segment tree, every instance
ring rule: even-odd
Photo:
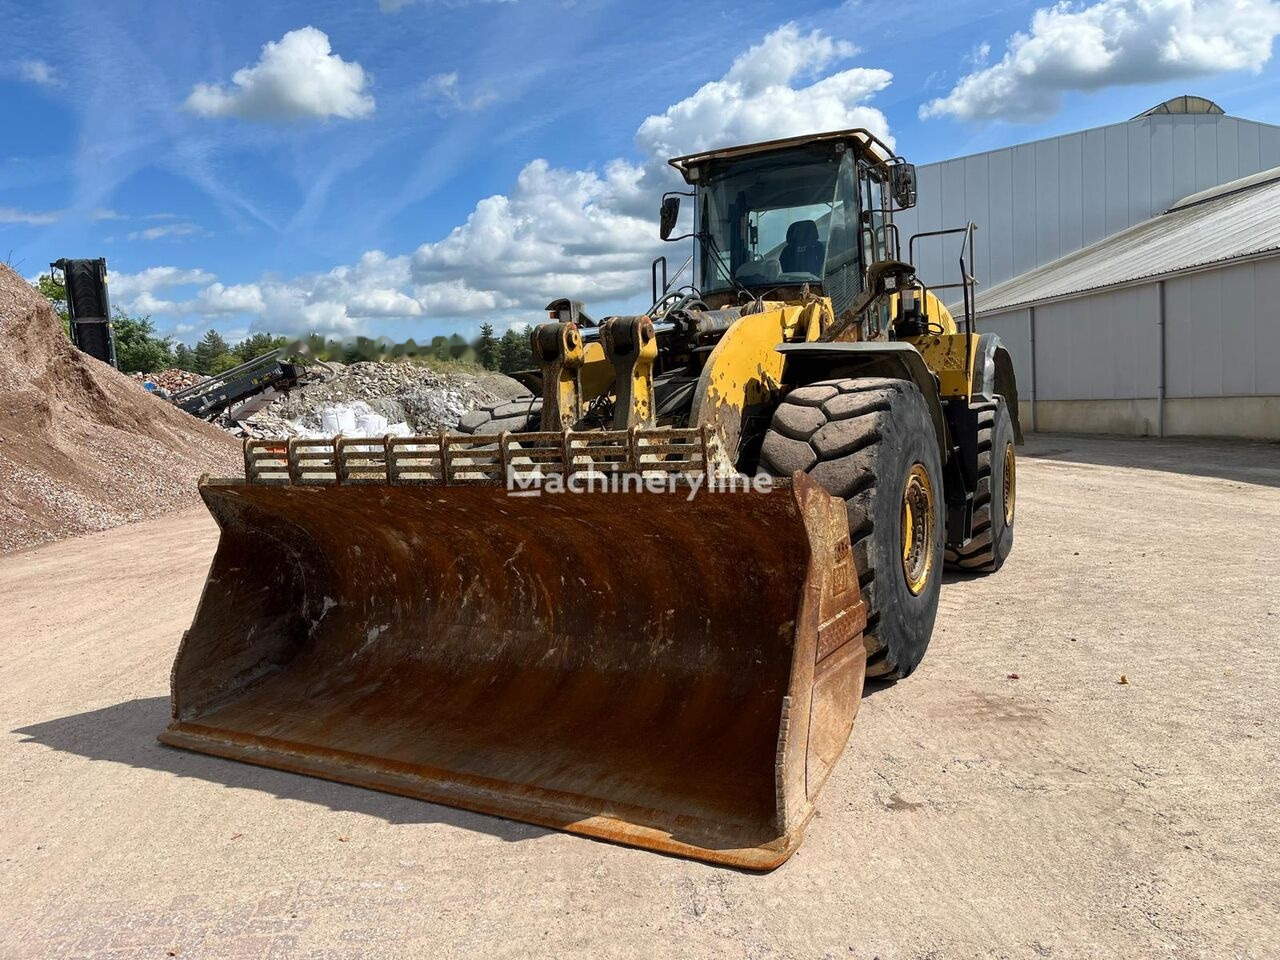
[[[157,336],[150,316],[132,317],[117,308],[112,320],[119,370],[128,373],[152,373],[173,366],[172,338]]]
[[[65,286],[63,282],[54,278],[51,274],[41,274],[37,280],[37,290],[50,301],[58,315],[65,333],[70,337],[70,323]]]
[[[282,336],[273,336],[269,333],[260,332],[252,334],[235,345],[231,350],[241,362],[247,362],[272,350],[288,345],[289,339]]]
[[[233,368],[241,364],[242,362],[239,356],[233,353],[229,352],[215,357],[210,364],[210,375],[217,375]]]
[[[451,359],[449,338],[442,336],[437,336],[432,339],[431,347],[433,359],[444,362]]]
[[[497,370],[499,363],[499,340],[495,337],[493,325],[487,322],[481,324],[480,331],[480,336],[476,346],[476,350],[479,357],[479,361],[484,368],[490,370]]]
[[[209,375],[213,373],[213,367],[215,360],[231,352],[225,339],[216,330],[208,330],[193,350],[193,372]]]
[[[173,366],[179,369],[191,372],[197,372],[194,370],[195,362],[194,351],[184,343],[178,342],[173,349]]]
[[[459,333],[455,332],[449,337],[449,357],[451,361],[474,364],[477,360],[475,349]]]
[[[504,374],[533,367],[532,351],[528,332],[509,329],[503,336],[499,343],[499,368]]]
[[[171,337],[158,336],[150,316],[132,316],[116,307],[111,323],[116,346],[117,362],[120,370],[127,373],[152,373],[175,365],[175,346]],[[42,274],[36,279],[37,290],[50,301],[58,315],[65,333],[70,337],[70,319],[64,282],[48,274]],[[187,349],[182,345],[178,345],[180,349]]]

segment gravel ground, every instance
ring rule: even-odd
[[[1035,437],[1019,465],[1018,542],[1005,569],[991,578],[950,579],[929,657],[910,680],[867,692],[849,749],[829,782],[805,844],[790,862],[768,876],[734,872],[382,794],[163,748],[153,738],[168,720],[167,675],[176,644],[193,611],[216,536],[210,520],[194,511],[0,557],[0,616],[9,638],[0,668],[0,807],[0,957],[29,957],[817,957],[1271,958],[1280,955],[1280,757],[1276,718],[1280,712],[1280,449],[1275,446]]]

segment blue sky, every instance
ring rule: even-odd
[[[892,135],[900,152],[920,163],[1128,118],[1169,96],[1190,92],[1213,98],[1234,115],[1280,124],[1273,42],[1280,20],[1274,0],[1110,0],[1042,8],[1033,3],[794,2],[786,3],[445,2],[441,0],[309,0],[305,2],[0,2],[0,254],[30,278],[60,256],[107,256],[115,302],[190,342],[211,326],[237,338],[250,330],[385,335],[397,340],[536,320],[548,298],[576,295],[598,314],[638,303],[647,287],[648,259],[661,250],[654,224],[667,152],[864,124]]]

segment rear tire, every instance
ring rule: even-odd
[[[972,573],[997,571],[1010,553],[1014,537],[1014,509],[1016,501],[1016,459],[1014,455],[1014,436],[1010,414],[1004,398],[998,397],[993,401],[974,405],[973,409],[978,413],[977,447],[978,451],[978,479],[974,499],[972,538],[963,548],[946,550],[946,564],[953,569]]]
[[[481,406],[463,416],[456,429],[457,433],[471,435],[495,435],[504,432],[527,432],[539,429],[541,420],[542,398],[530,395],[513,400],[502,400]]]
[[[777,408],[761,450],[761,470],[777,476],[789,476],[798,469],[807,473],[832,494],[846,500],[851,543],[869,616],[864,637],[868,654],[867,675],[891,679],[907,677],[925,655],[936,617],[943,561],[944,516],[941,462],[934,426],[923,395],[912,382],[885,378],[857,378],[820,382],[793,390]],[[930,510],[916,510],[927,487]]]

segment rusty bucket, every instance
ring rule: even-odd
[[[221,528],[221,538],[194,622],[184,637],[172,673],[173,723],[159,738],[166,744],[723,864],[766,870],[783,862],[799,844],[818,792],[848,739],[863,683],[865,613],[849,551],[844,505],[800,474],[765,493],[603,492],[514,497],[499,485],[322,485],[202,480],[201,493]]]

